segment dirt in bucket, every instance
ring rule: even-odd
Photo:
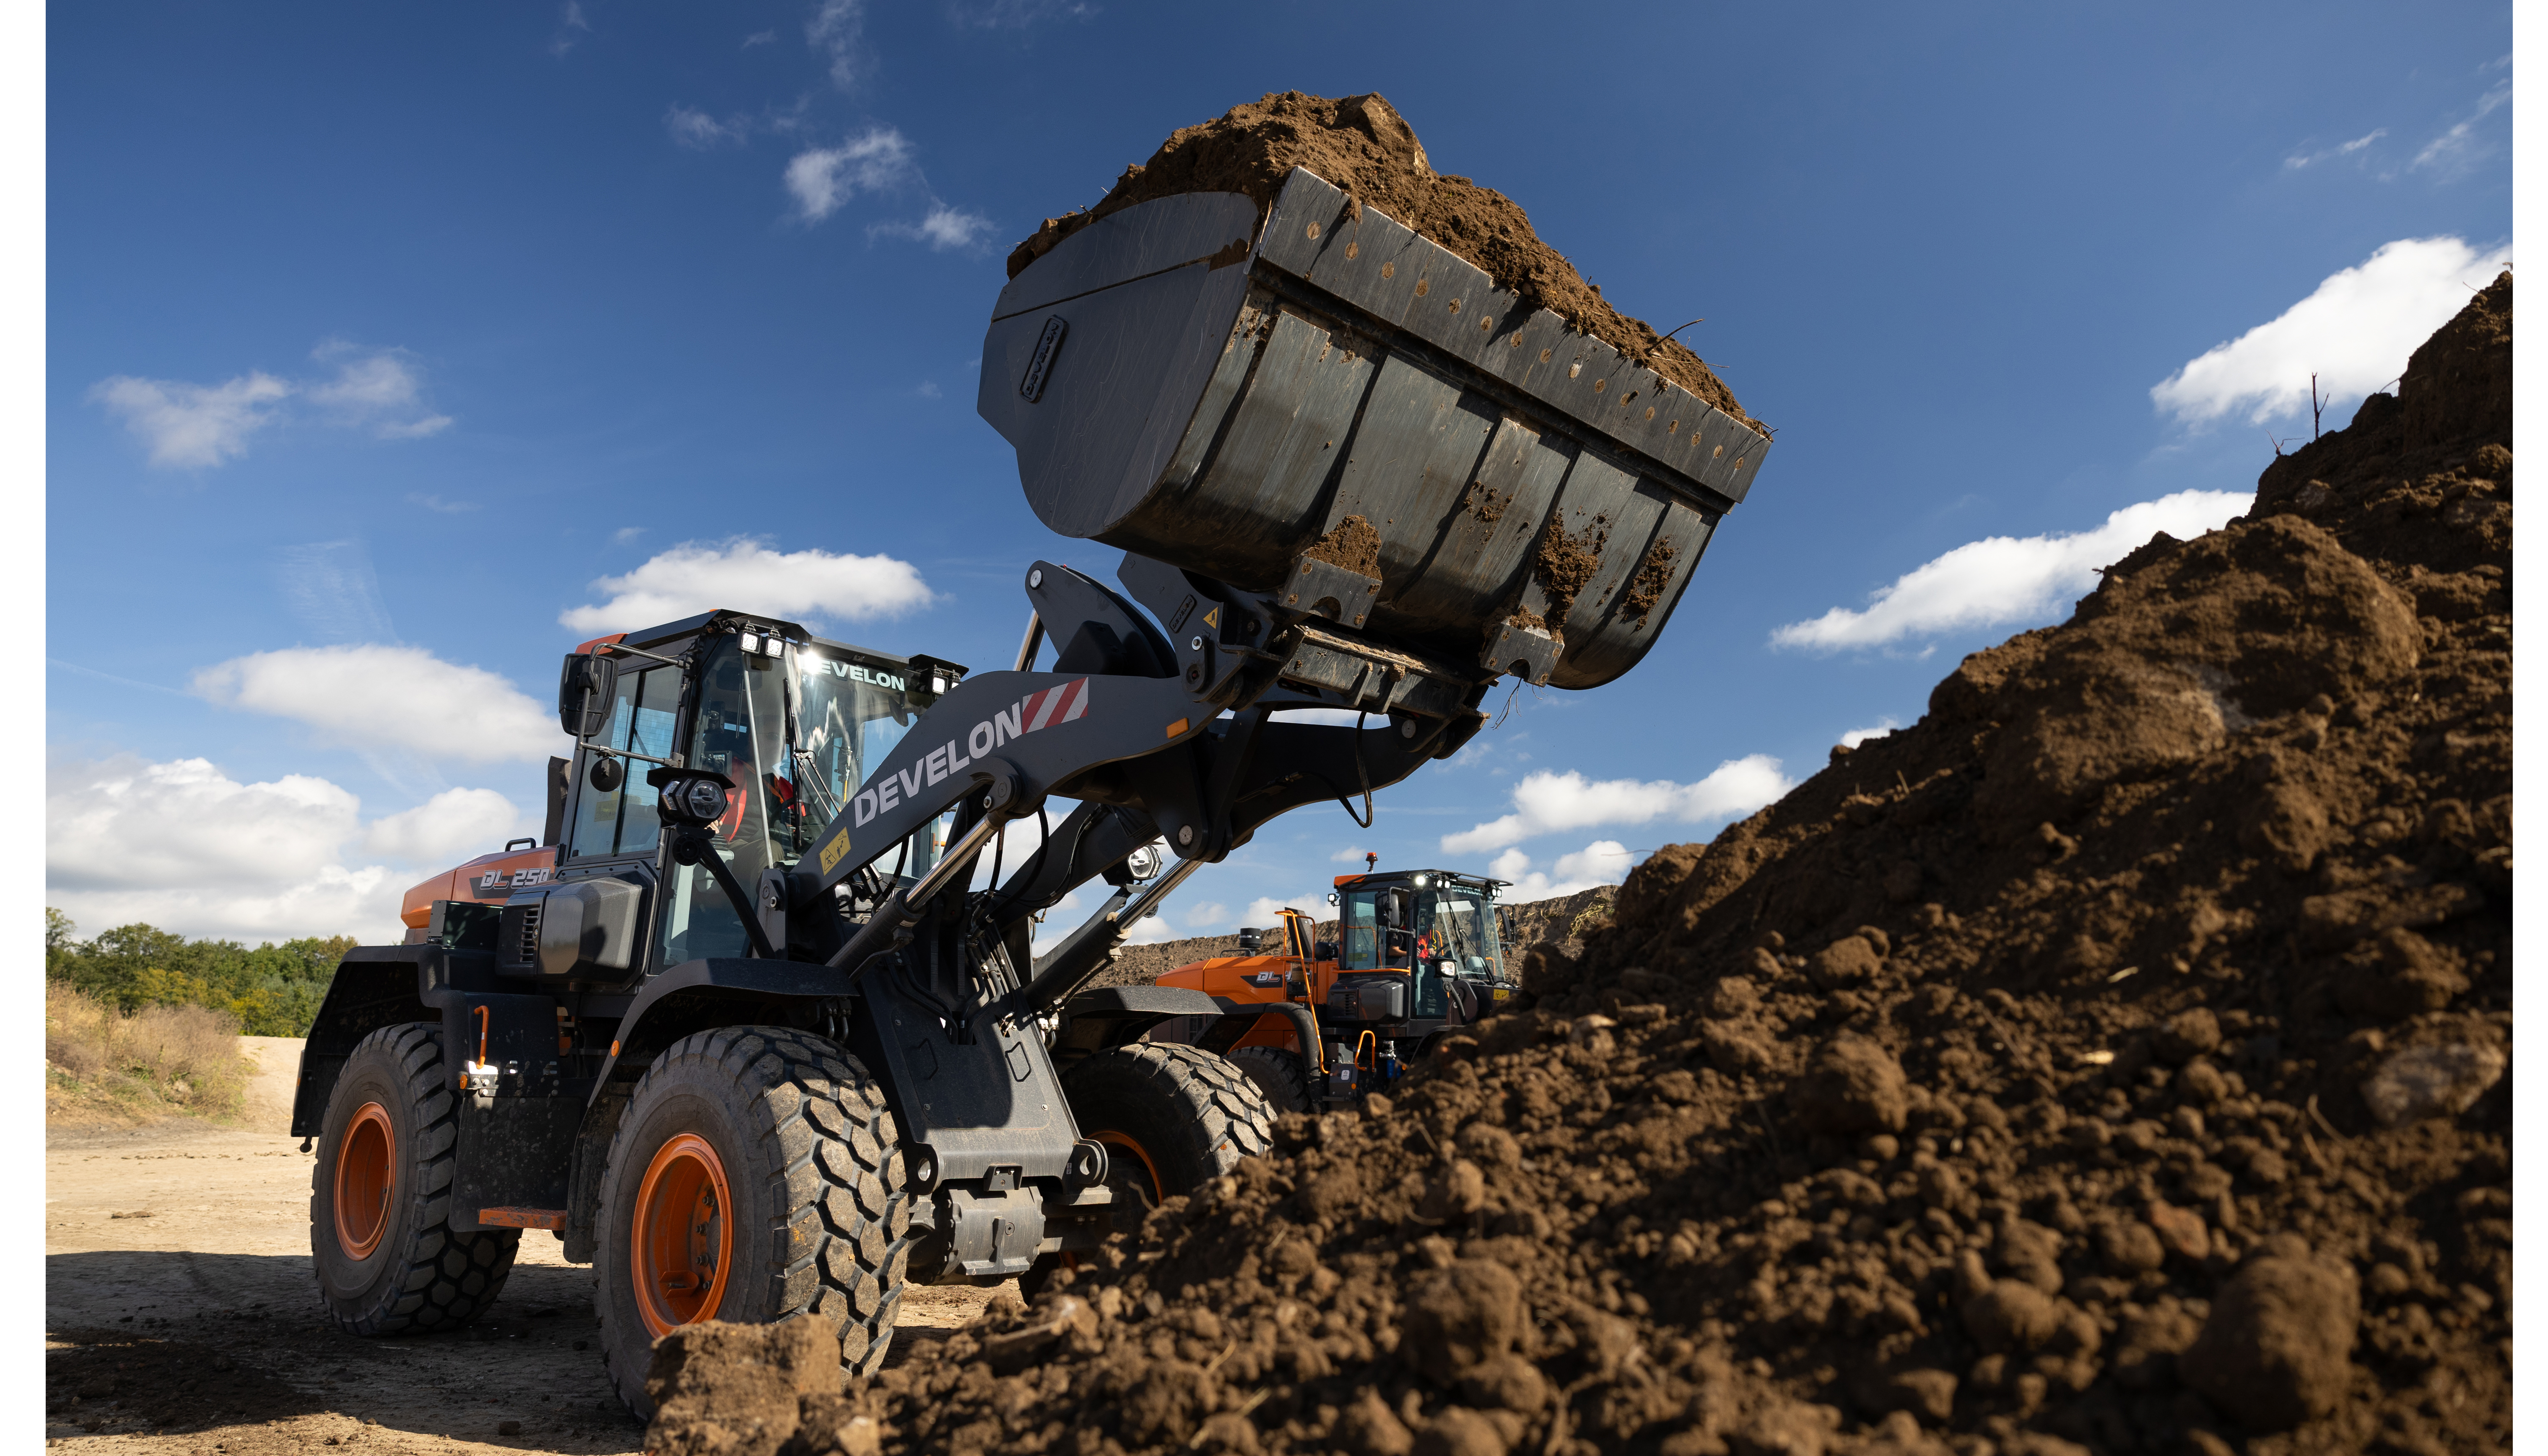
[[[1606,518],[1598,516],[1579,535],[1570,535],[1553,515],[1544,531],[1535,559],[1536,572],[1546,596],[1546,619],[1561,623],[1566,619],[1577,596],[1591,584],[1601,568],[1601,552],[1607,543]]]
[[[1349,514],[1334,528],[1303,551],[1302,555],[1374,579],[1380,578],[1380,534],[1365,515]]]
[[[1658,539],[1650,548],[1633,575],[1621,601],[1621,612],[1634,614],[1637,627],[1645,626],[1652,612],[1662,601],[1663,594],[1670,585],[1677,549],[1670,541]]]
[[[1538,238],[1522,209],[1501,193],[1432,169],[1424,149],[1406,120],[1378,94],[1334,99],[1284,91],[1171,135],[1146,163],[1130,165],[1108,194],[1088,210],[1045,221],[1037,232],[1017,245],[1007,261],[1011,278],[1077,229],[1113,212],[1161,197],[1214,190],[1242,193],[1268,209],[1293,167],[1303,167],[1474,264],[1530,307],[1546,309],[1738,419],[1753,423],[1709,367],[1679,340],[1659,340],[1656,329],[1617,311],[1559,253]]]
[[[1921,722],[1865,743],[1712,843],[1668,846],[1637,866],[1610,909],[1532,947],[1521,996],[1359,1113],[1285,1119],[1277,1152],[1152,1214],[1140,1231],[898,1369],[804,1404],[791,1450],[1545,1456],[2035,1456],[2504,1451],[2510,1441],[2510,486],[2507,274],[2414,355],[2398,397],[2374,396],[2349,426],[2271,466],[2250,514],[2192,542],[2158,536],[2110,568],[2070,620],[1972,655],[1939,685]]]

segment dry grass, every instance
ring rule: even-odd
[[[58,982],[47,982],[46,1003],[47,1117],[53,1119],[145,1121],[175,1113],[215,1117],[234,1117],[242,1108],[250,1067],[237,1051],[238,1022],[228,1014],[195,1005],[145,1007],[131,1016]]]

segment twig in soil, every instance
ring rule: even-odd
[[[2318,1105],[2318,1094],[2313,1093],[2307,1101],[2306,1109],[2310,1117],[2334,1140],[2340,1142],[2346,1139],[2324,1117]]]
[[[1692,319],[1662,335],[1649,352],[1659,351],[1662,344],[1669,341],[1682,330],[1706,320],[1702,318]]]
[[[1267,1400],[1271,1393],[1271,1386],[1255,1390],[1233,1413],[1244,1418]],[[1188,1449],[1199,1449],[1209,1434],[1208,1429],[1199,1428],[1187,1443]]]

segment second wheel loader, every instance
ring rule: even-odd
[[[1490,1014],[1518,990],[1504,963],[1495,893],[1504,882],[1448,870],[1420,869],[1338,876],[1329,899],[1337,907],[1336,940],[1319,940],[1312,917],[1289,907],[1271,932],[1241,931],[1240,954],[1181,965],[1158,976],[1158,985],[1194,989],[1214,998],[1218,1016],[1181,1016],[1150,1031],[1148,1041],[1196,1046],[1223,1054],[1244,1070],[1277,1112],[1313,1112],[1351,1106],[1395,1080],[1446,1037]]]
[[[693,1320],[820,1321],[854,1372],[879,1366],[908,1283],[1000,1280],[1099,1245],[1119,1208],[1184,1192],[1267,1146],[1268,1103],[1225,1057],[1142,1038],[1170,1017],[1218,1015],[1214,998],[1179,985],[1084,989],[1139,918],[1281,812],[1334,800],[1367,820],[1372,794],[1468,742],[1499,677],[1591,687],[1634,666],[1675,607],[1718,520],[1746,492],[1768,442],[1631,360],[1497,289],[1476,268],[1301,169],[1268,209],[1233,193],[1162,198],[1104,217],[1050,249],[1002,291],[984,343],[980,412],[1015,445],[1028,500],[1049,526],[1126,549],[1116,588],[1049,561],[1020,574],[1032,615],[1014,667],[982,673],[822,641],[784,619],[723,610],[585,644],[563,661],[558,708],[576,751],[552,780],[552,833],[420,885],[405,943],[350,952],[306,1042],[292,1127],[317,1148],[310,1225],[319,1292],[342,1328],[378,1335],[461,1326],[496,1301],[525,1230],[546,1230],[594,1270],[602,1356],[623,1398],[643,1413],[652,1341]],[[1089,921],[1037,955],[1035,919],[1080,885],[1110,890]]]

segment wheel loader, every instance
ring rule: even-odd
[[[1275,1112],[1320,1112],[1353,1105],[1394,1081],[1452,1033],[1487,1016],[1518,990],[1505,964],[1495,892],[1506,882],[1438,868],[1337,876],[1328,898],[1337,909],[1336,940],[1318,940],[1312,916],[1287,906],[1276,929],[1239,931],[1239,954],[1192,962],[1160,974],[1157,984],[1197,989],[1215,1000],[1218,1016],[1177,1016],[1148,1032],[1150,1042],[1192,1045],[1222,1054],[1244,1071]]]
[[[1768,442],[1736,420],[1503,291],[1463,260],[1301,169],[1270,205],[1211,192],[1145,202],[1085,227],[1009,281],[991,310],[977,410],[1014,447],[1028,503],[1051,529],[1124,550],[1115,586],[1049,561],[1019,573],[1031,614],[1014,666],[989,672],[828,641],[775,616],[725,609],[584,643],[563,659],[557,706],[574,755],[552,771],[548,832],[419,885],[403,943],[350,952],[306,1042],[292,1127],[316,1148],[310,1237],[323,1304],[344,1330],[385,1335],[464,1326],[498,1299],[521,1236],[544,1230],[594,1270],[602,1361],[640,1414],[652,1342],[692,1320],[820,1320],[853,1373],[877,1369],[909,1284],[1004,1280],[1098,1247],[1122,1210],[1185,1192],[1267,1146],[1270,1108],[1251,1080],[1210,1049],[1143,1039],[1169,1018],[1220,1014],[1213,997],[1183,985],[1082,989],[1177,884],[1294,807],[1335,801],[1367,823],[1374,793],[1467,743],[1499,679],[1591,688],[1632,668],[1664,626],[1721,516],[1743,498]],[[1096,913],[1039,954],[1033,928],[1065,894],[1103,882]],[[1552,539],[1571,545],[1565,574],[1539,566]]]

